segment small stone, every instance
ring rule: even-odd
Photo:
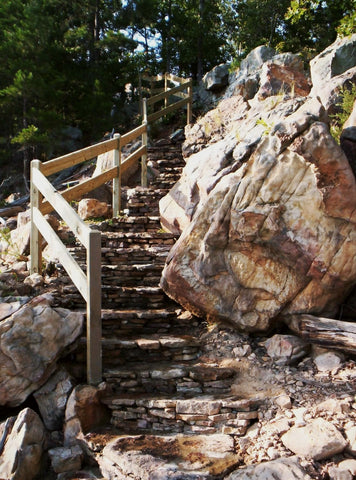
[[[78,207],[78,215],[84,220],[92,218],[98,218],[102,217],[107,218],[109,215],[109,209],[108,204],[104,202],[100,202],[99,200],[92,198],[86,198],[88,199],[83,199],[79,202]]]
[[[294,414],[295,420],[294,425],[299,427],[304,426],[306,425],[305,416],[307,409],[303,407],[299,407],[301,408],[296,408],[292,410],[293,414]]]
[[[154,379],[161,379],[165,380],[177,378],[183,378],[186,374],[186,370],[183,368],[177,367],[175,368],[171,368],[165,371],[159,370],[153,370],[151,373],[151,378]]]
[[[309,351],[309,345],[305,341],[300,338],[293,335],[286,335],[276,334],[265,342],[267,353],[278,365],[283,365],[290,364],[302,359]]]
[[[270,461],[264,462],[264,454],[261,452],[263,454],[259,455],[258,462],[263,462],[256,465],[251,465],[247,467],[239,469],[227,476],[225,480],[260,480],[264,479],[283,480],[311,480],[311,478],[304,470],[301,466],[297,457],[280,458]]]
[[[340,354],[333,352],[327,352],[316,356],[314,359],[314,362],[319,372],[326,372],[337,371],[341,367],[342,363],[342,357]]]
[[[53,470],[57,473],[61,473],[71,471],[80,470],[83,458],[83,454],[81,448],[77,445],[70,448],[60,447],[52,449],[48,451],[50,457]]]
[[[282,409],[290,409],[291,407],[292,406],[290,397],[287,395],[281,395],[275,399],[274,402],[274,403]]]
[[[353,479],[356,475],[356,459],[347,459],[342,461],[338,464],[338,468],[342,471],[347,471],[351,473]]]
[[[204,400],[191,399],[187,400],[178,400],[176,407],[177,414],[193,414],[206,415],[210,415],[219,414],[221,407],[221,402],[212,400]]]
[[[354,455],[356,455],[356,426],[353,426],[350,428],[345,429],[345,434],[348,441],[347,451]]]
[[[33,274],[24,279],[24,284],[29,285],[32,287],[39,287],[43,285],[44,284],[44,280],[42,276],[40,274],[36,273]]]
[[[317,418],[304,427],[293,427],[286,433],[281,438],[283,445],[297,455],[318,460],[326,459],[338,453],[340,453],[345,449],[347,442],[339,431],[334,425],[321,418]]]

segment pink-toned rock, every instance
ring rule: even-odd
[[[210,190],[207,183],[200,194],[199,203],[185,221],[186,227],[170,254],[162,276],[161,285],[168,295],[197,315],[231,323],[243,331],[261,331],[270,328],[280,314],[312,313],[333,316],[356,280],[356,189],[355,178],[343,152],[330,135],[327,124],[316,120],[323,119],[323,110],[319,109],[316,100],[305,104],[293,114],[273,127],[269,135],[261,138],[254,152],[245,163],[234,171],[232,166],[210,177]],[[204,166],[203,150],[199,155]],[[216,143],[204,151],[216,148]],[[199,184],[204,184],[204,178],[199,178]]]
[[[300,96],[308,96],[311,88],[310,82],[309,82],[304,73],[288,66],[275,64],[271,61],[264,64],[262,68],[259,91],[257,93],[257,97],[261,100],[273,95],[283,94],[285,93]]]
[[[66,406],[65,417],[65,423],[64,434],[65,446],[71,446],[78,443],[83,445],[82,441],[85,433],[94,428],[104,423],[108,420],[106,407],[101,403],[100,399],[106,387],[97,387],[86,385],[79,385],[73,389]]]
[[[274,359],[277,364],[290,364],[302,359],[308,352],[309,346],[305,341],[298,337],[291,335],[286,335],[276,334],[265,342],[267,353],[270,357]]]
[[[99,200],[91,198],[86,198],[88,199],[83,199],[79,202],[78,207],[78,213],[81,218],[85,220],[92,218],[98,218],[102,217],[107,218],[109,215],[109,208],[108,204],[104,202],[100,202]]]

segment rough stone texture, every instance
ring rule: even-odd
[[[314,362],[319,372],[329,372],[336,371],[342,364],[343,358],[342,354],[337,353],[329,351],[330,352],[324,352],[319,354],[314,357]]]
[[[79,385],[73,389],[66,406],[65,415],[64,437],[66,446],[71,446],[77,444],[82,439],[84,434],[91,429],[103,423],[107,418],[107,412],[105,407],[101,404],[100,397],[103,392],[103,389],[92,386],[84,385]]]
[[[79,446],[75,445],[75,446],[69,448],[61,447],[50,449],[48,452],[51,460],[51,464],[54,472],[59,473],[67,472],[80,469],[82,464],[83,456],[83,452]]]
[[[311,478],[300,465],[298,457],[290,457],[288,458],[279,458],[272,461],[246,467],[240,469],[235,471],[226,477],[226,480],[301,480],[311,480]]]
[[[78,213],[81,218],[85,220],[92,218],[102,218],[100,217],[107,218],[109,215],[109,208],[107,202],[100,202],[99,200],[92,198],[87,198],[81,200],[78,205]]]
[[[40,469],[41,463],[41,458],[45,443],[45,429],[39,417],[33,410],[26,408],[20,412],[16,419],[8,419],[8,428],[4,447],[0,454],[0,478],[12,480],[31,480],[36,477]],[[4,433],[6,427],[3,423],[0,427],[0,433]]]
[[[231,436],[227,435],[191,436],[178,435],[165,437],[155,436],[134,436],[115,439],[106,446],[98,460],[102,472],[108,480],[125,480],[129,478],[139,478],[143,480],[165,480],[169,479],[178,480],[193,480],[219,478],[226,472],[239,463],[239,456],[234,451],[234,442]]]
[[[309,345],[305,341],[298,337],[291,335],[284,335],[276,334],[267,340],[265,345],[266,347],[267,353],[270,357],[274,359],[277,364],[290,364],[296,362],[300,360],[307,354],[309,349]]]
[[[25,255],[29,254],[30,244],[30,212],[29,210],[19,213],[17,217],[17,228],[11,231],[11,243],[8,247],[8,252],[11,256],[12,253],[14,256],[19,255]]]
[[[311,79],[314,87],[313,92],[321,85],[327,82],[334,77],[339,75],[356,66],[356,34],[354,34],[349,37],[338,39],[317,56],[312,59],[310,63],[311,73]]]
[[[41,296],[34,299],[15,312],[12,316],[0,322],[0,336],[1,340],[0,355],[0,405],[16,406],[21,404],[29,395],[45,383],[56,367],[56,362],[65,348],[76,340],[82,331],[83,315],[78,312],[74,312],[61,308],[51,308],[52,297]]]
[[[176,183],[167,195],[160,200],[161,223],[168,230],[175,233],[181,233],[190,223],[196,211],[202,206],[213,189],[223,177],[238,170],[247,160],[258,144],[263,140],[270,129],[279,129],[286,138],[295,136],[301,131],[305,129],[311,119],[323,117],[323,109],[318,101],[310,102],[305,106],[301,106],[304,100],[297,98],[287,98],[282,102],[271,97],[263,102],[247,102],[240,96],[223,100],[216,109],[210,112],[191,128],[186,127],[186,140],[183,147],[183,154],[188,157],[186,166],[183,170],[181,179]],[[285,126],[279,119],[287,117]],[[206,142],[212,143],[206,148]]]
[[[336,109],[336,104],[339,103],[340,98],[339,94],[342,87],[351,83],[355,83],[356,77],[356,34],[342,39],[338,39],[317,56],[312,59],[310,63],[311,78],[313,85],[311,92],[311,96],[318,96],[329,114],[335,113]]]
[[[67,400],[74,386],[74,382],[68,373],[64,368],[60,368],[41,388],[34,393],[34,396],[41,412],[41,416],[47,429],[50,430],[61,430],[62,428]]]
[[[265,46],[258,46],[248,54],[246,58],[241,61],[240,68],[231,76],[228,87],[225,93],[226,98],[236,95],[242,95],[245,99],[249,99],[253,98],[257,91],[259,86],[259,70],[265,62],[273,58],[276,53],[273,49]]]
[[[205,203],[200,192],[200,205],[193,215],[188,212],[191,222],[171,251],[160,283],[168,295],[196,314],[233,323],[239,329],[248,331],[265,330],[279,313],[314,313],[332,316],[356,280],[355,241],[356,184],[355,179],[345,156],[330,134],[326,124],[312,121],[323,115],[316,101],[311,101],[274,127],[270,135],[262,139],[248,161],[235,172],[224,175],[220,170],[216,176],[221,180],[214,186],[211,180],[205,187]],[[229,156],[221,154],[221,164],[225,166]]]
[[[271,61],[265,63],[262,67],[261,72],[260,87],[257,93],[257,99],[262,100],[272,95],[277,95],[290,94],[300,96],[308,96],[311,88],[310,83],[303,72],[289,66],[279,65]]]
[[[356,177],[356,100],[355,100],[352,111],[349,117],[343,126],[343,129],[340,138],[340,145],[349,161],[351,167]]]
[[[205,87],[208,91],[213,91],[218,90],[228,85],[229,69],[229,64],[222,64],[217,66],[216,66],[209,72],[203,77],[203,83]]]
[[[294,453],[298,455],[316,460],[320,460],[329,458],[334,455],[341,452],[345,449],[347,442],[339,431],[335,427],[333,424],[321,418],[316,418],[304,427],[292,427],[288,432],[283,435],[281,439],[284,445]]]

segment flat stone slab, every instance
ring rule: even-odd
[[[227,477],[226,480],[311,480],[311,478],[303,469],[300,465],[297,457],[291,457],[287,458],[279,458],[275,460],[254,465],[236,470]]]
[[[184,435],[168,436],[160,436],[146,435],[119,437],[107,444],[98,460],[103,475],[112,478],[119,480],[130,478],[139,478],[143,480],[192,480],[220,478],[240,463],[240,456],[234,452],[234,441],[230,435],[211,435],[189,436]]]

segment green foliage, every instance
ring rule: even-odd
[[[356,33],[356,10],[353,11],[353,12],[343,17],[337,29],[337,32],[339,36],[344,37],[349,36],[355,33]]]
[[[335,140],[339,143],[340,141],[340,137],[344,124],[352,112],[354,103],[356,99],[356,86],[354,83],[350,88],[344,87],[339,93],[341,101],[337,105],[340,109],[337,114],[332,115],[331,120],[332,120],[330,129],[331,133]]]
[[[215,65],[232,59],[230,70],[238,68],[240,60],[256,46],[265,44],[282,51],[305,51],[306,56],[316,53],[334,40],[337,35],[349,35],[355,31],[355,17],[354,0],[241,0],[71,0],[0,0],[0,165],[11,160],[27,162],[35,156],[44,160],[67,152],[73,147],[66,142],[65,128],[69,126],[78,127],[83,133],[82,144],[87,145],[102,138],[103,134],[113,128],[121,132],[127,130],[134,115],[125,113],[128,103],[135,98],[140,73],[156,74],[168,70],[181,76],[191,76],[197,80]],[[129,95],[126,88],[127,83],[133,86]]]
[[[48,143],[48,138],[46,133],[40,133],[38,127],[31,124],[27,127],[21,130],[15,137],[11,139],[11,143],[16,144],[16,143],[22,145],[26,146],[30,145],[32,146],[37,144]]]

